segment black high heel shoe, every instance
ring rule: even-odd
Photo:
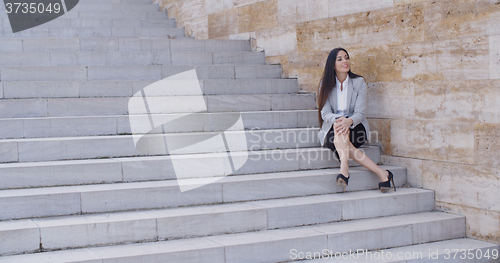
[[[342,186],[343,188],[344,193],[345,191],[345,187],[348,185],[349,177],[345,177],[343,174],[339,174],[337,177],[336,182],[338,186]]]
[[[394,188],[394,191],[396,191],[396,189],[393,178],[393,175],[391,171],[387,170],[389,174],[388,179],[387,181],[383,182],[379,182],[379,189],[384,193],[388,191],[391,187],[391,181]]]

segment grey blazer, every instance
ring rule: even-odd
[[[359,124],[363,124],[367,133],[367,139],[370,140],[370,130],[369,125],[364,113],[366,107],[367,95],[367,85],[362,77],[353,78],[349,78],[349,83],[347,91],[347,99],[348,117],[353,118],[353,124],[350,128],[352,129]],[[327,133],[335,122],[335,118],[343,115],[336,114],[337,108],[337,92],[335,87],[330,94],[324,106],[321,111],[321,115],[324,122],[318,134],[318,137],[322,146],[323,146]]]

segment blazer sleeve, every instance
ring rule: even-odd
[[[351,117],[353,121],[353,125],[349,128],[353,128],[359,124],[363,121],[365,117],[364,112],[366,107],[367,97],[367,85],[366,83],[363,79],[362,82],[360,89],[358,91],[354,107],[354,111]]]
[[[335,122],[335,118],[342,116],[342,115],[333,113],[331,104],[328,97],[328,100],[327,98],[326,102],[321,111],[321,115],[323,120],[330,123],[334,123]]]

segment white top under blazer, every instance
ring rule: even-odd
[[[370,140],[370,130],[369,125],[364,113],[366,107],[367,95],[367,84],[361,76],[356,78],[349,78],[347,88],[347,102],[346,107],[348,110],[348,117],[353,120],[353,124],[350,128],[352,129],[360,123],[364,125],[366,132],[367,139]],[[323,124],[318,134],[318,137],[323,147],[326,135],[335,122],[335,118],[343,116],[344,115],[337,114],[337,90],[332,88],[332,91],[329,95],[321,111],[321,115],[323,120]]]
[[[346,108],[347,100],[347,88],[349,79],[350,79],[348,75],[347,78],[343,81],[345,82],[340,83],[340,81],[336,78],[337,99],[337,111],[343,111],[348,112],[346,111],[347,107]],[[341,88],[342,85],[342,90]]]

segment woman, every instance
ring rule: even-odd
[[[395,191],[393,175],[390,171],[382,169],[366,156],[364,152],[358,149],[369,137],[369,125],[363,112],[366,106],[367,86],[363,78],[360,76],[351,72],[349,55],[345,49],[341,48],[335,48],[330,53],[328,57],[319,87],[318,96],[319,107],[318,112],[319,122],[321,129],[318,135],[322,146],[325,145],[332,150],[340,161],[340,173],[337,177],[336,184],[345,188],[348,184],[349,177],[348,168],[348,163],[349,157],[360,164],[378,175],[380,179],[379,188],[382,192],[387,192],[391,187],[391,180]]]

